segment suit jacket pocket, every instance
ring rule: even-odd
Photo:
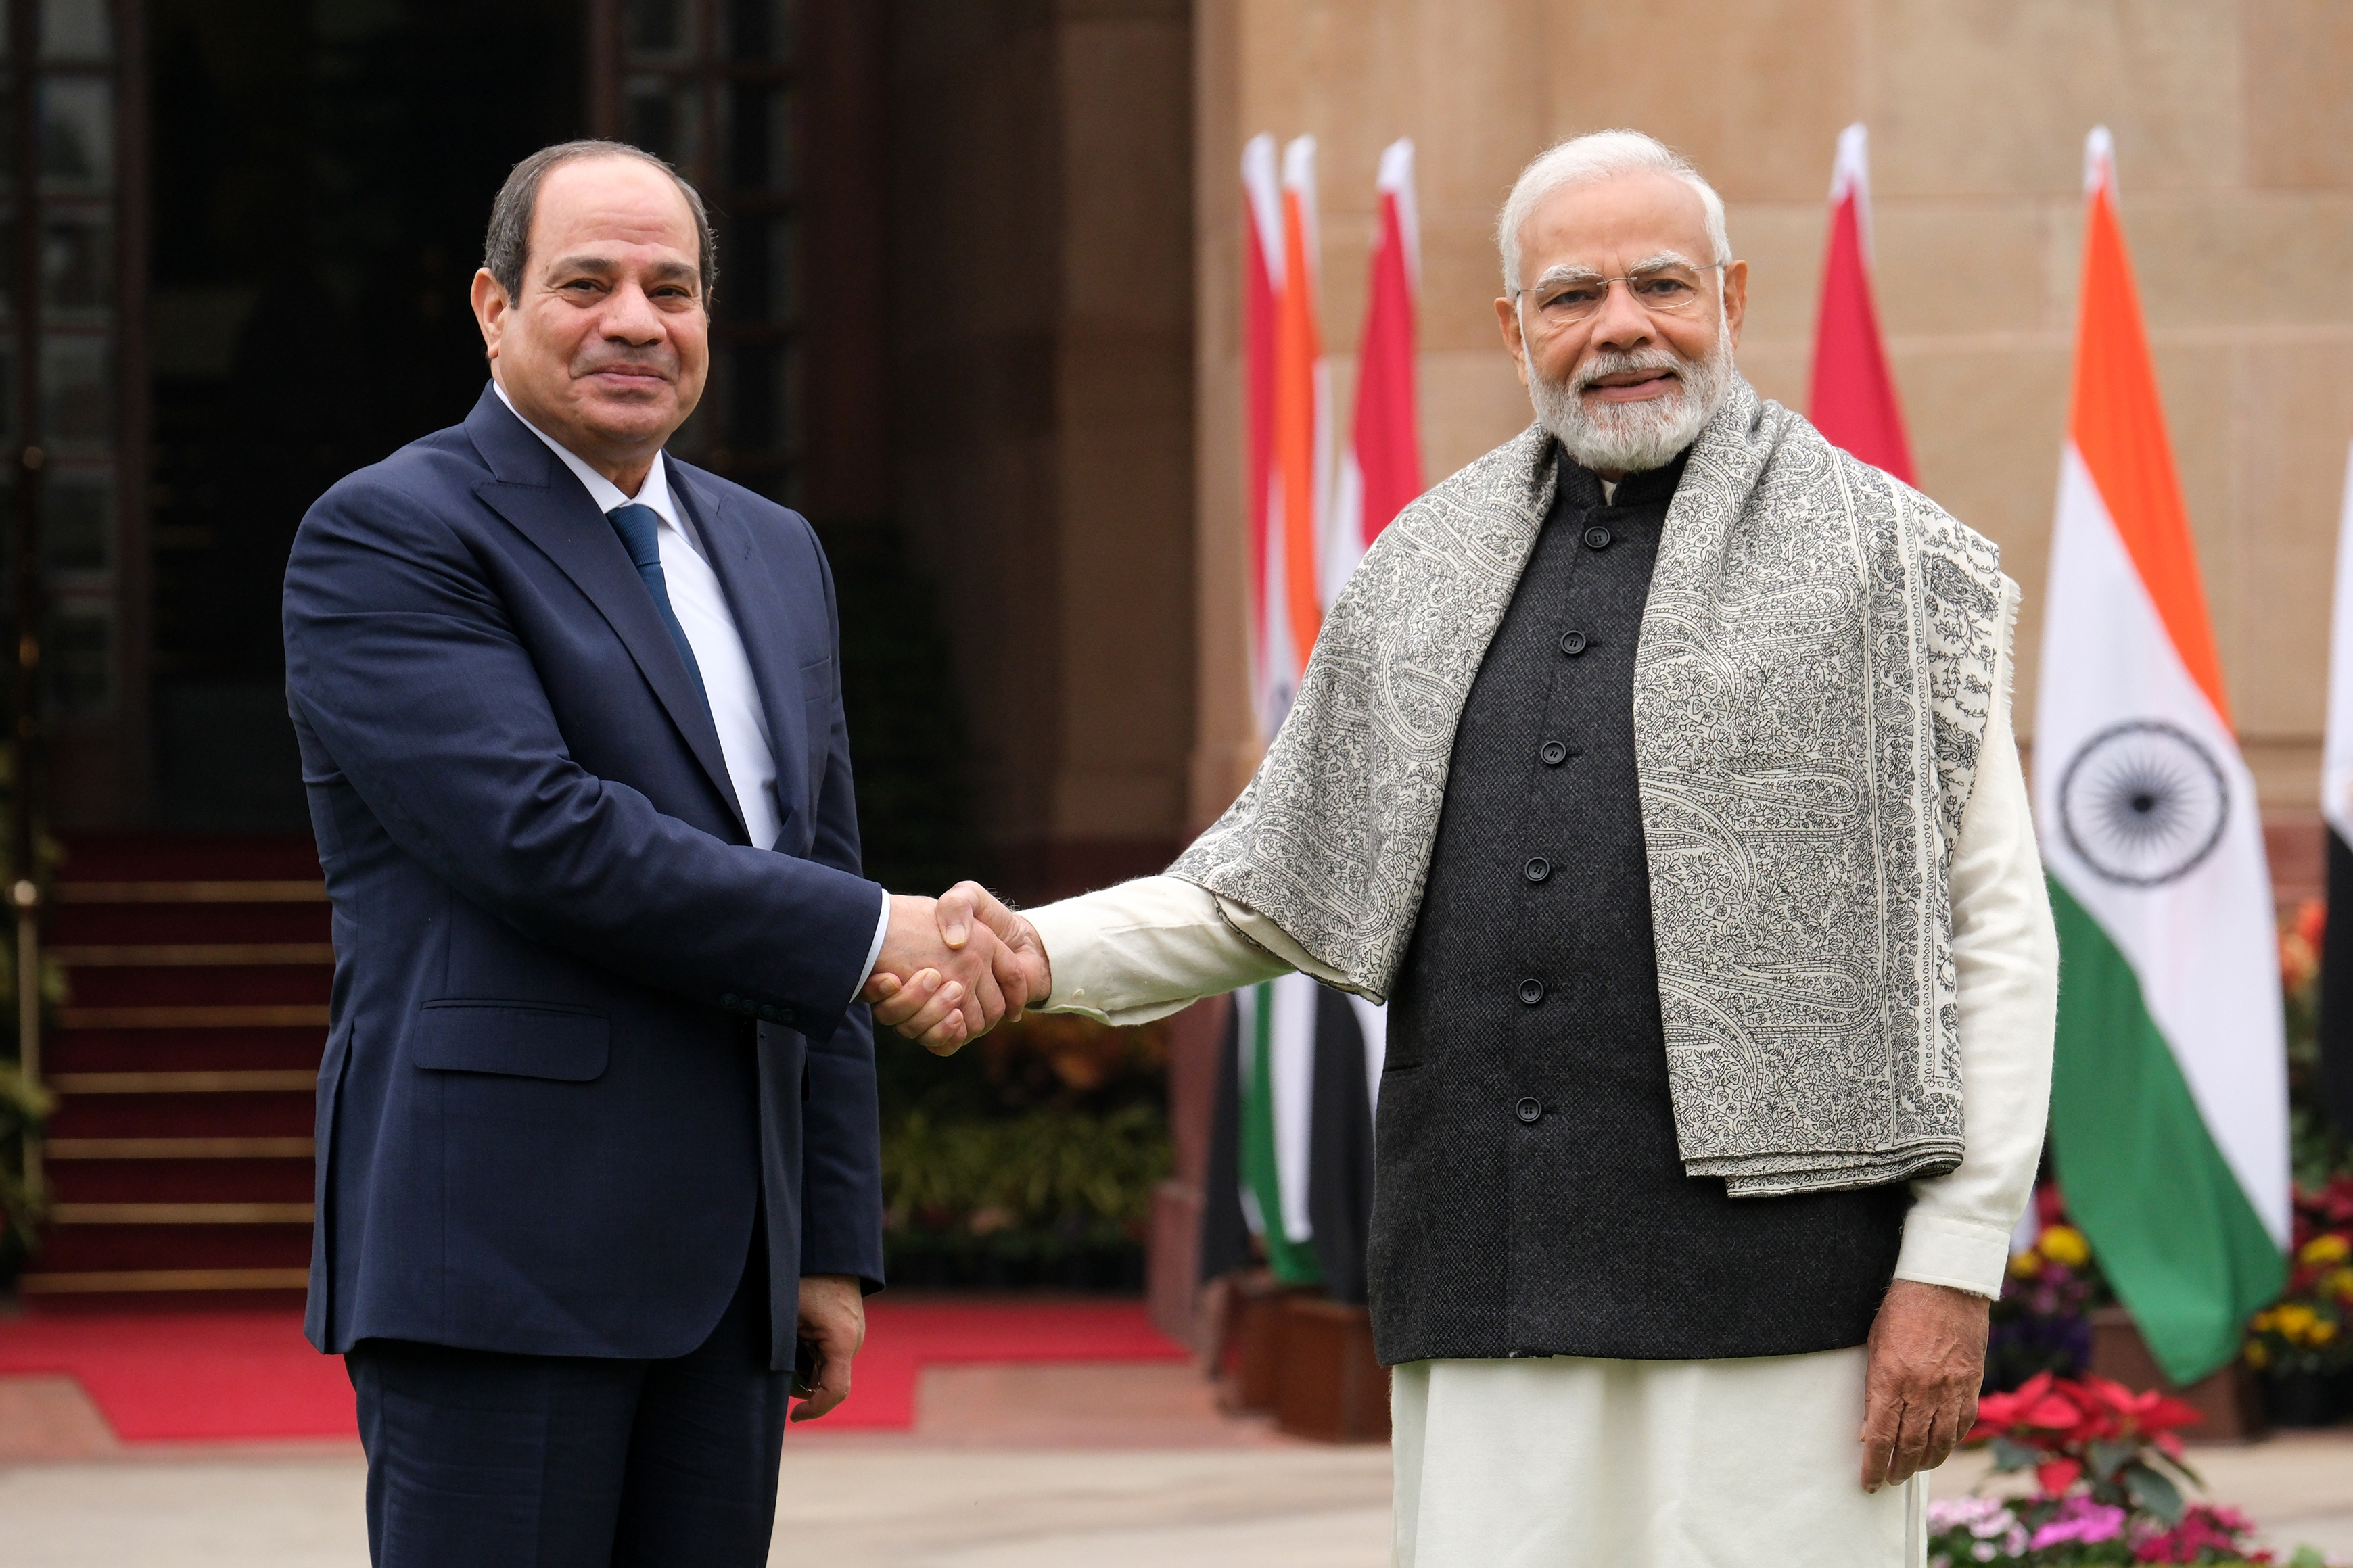
[[[410,1054],[417,1066],[429,1069],[485,1073],[585,1083],[602,1076],[608,1065],[610,1022],[603,1012],[493,1001],[436,1001],[425,1005]]]

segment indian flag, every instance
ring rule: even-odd
[[[2112,142],[2099,128],[2086,146],[2086,237],[2073,403],[2056,510],[2034,739],[2036,812],[2063,951],[2052,1136],[2062,1191],[2105,1273],[2168,1375],[2185,1384],[2233,1358],[2245,1320],[2281,1289],[2290,1217],[2284,1040],[2272,896],[2254,785],[2238,748],[2119,219]]]
[[[1330,384],[1318,320],[1319,242],[1314,139],[1301,136],[1284,147],[1278,174],[1275,140],[1261,133],[1243,152],[1245,415],[1250,556],[1250,646],[1253,693],[1263,742],[1271,742],[1290,708],[1322,622],[1317,545],[1332,511]],[[1316,999],[1314,980],[1293,973],[1237,995],[1240,1199],[1250,1231],[1265,1245],[1270,1267],[1284,1283],[1309,1284],[1319,1279],[1309,1208]]]

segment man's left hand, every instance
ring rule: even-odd
[[[1914,1474],[1940,1466],[1975,1421],[1988,1341],[1990,1302],[1985,1298],[1953,1288],[1898,1279],[1893,1282],[1875,1318],[1869,1337],[1862,1482],[1866,1492],[1908,1480]]]
[[[851,1276],[828,1274],[804,1276],[799,1281],[798,1333],[816,1347],[818,1362],[812,1393],[794,1407],[789,1417],[794,1422],[820,1418],[840,1405],[849,1393],[852,1360],[863,1342],[865,1325],[861,1283]]]

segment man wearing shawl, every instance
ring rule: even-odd
[[[1651,138],[1617,131],[1563,143],[1527,168],[1503,211],[1501,326],[1537,414],[1534,426],[1435,488],[1386,530],[1330,614],[1291,714],[1243,796],[1166,874],[1015,916],[968,885],[942,904],[946,936],[977,917],[1007,938],[1032,1004],[1128,1024],[1293,968],[1391,1005],[1377,1124],[1369,1298],[1379,1357],[1393,1367],[1397,1562],[1423,1568],[1553,1565],[1891,1568],[1924,1562],[1926,1479],[1972,1422],[1988,1326],[2045,1126],[2057,955],[2011,726],[2010,637],[2018,595],[1990,543],[1751,389],[1732,366],[1746,289],[1713,189]],[[878,1019],[949,1049],[963,1028],[921,975],[875,981]]]

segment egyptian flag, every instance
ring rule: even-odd
[[[2319,1031],[2322,1104],[2340,1130],[2353,1134],[2353,457],[2348,457],[2347,485],[2341,514],[2332,624],[2327,715],[2320,795],[2327,839],[2327,905],[2329,914],[2323,941]]]
[[[1859,121],[1842,132],[1838,142],[1831,190],[1831,215],[1807,416],[1829,441],[1909,484],[1915,476],[1896,389],[1885,358],[1872,289],[1870,253],[1871,226],[1866,131]]]
[[[2244,1320],[2281,1289],[2290,1218],[2284,1038],[2270,880],[2253,784],[2240,753],[2118,216],[2112,142],[2103,128],[2087,144],[2086,233],[2073,399],[2056,507],[2034,737],[2036,816],[2063,953],[2051,1129],[2056,1170],[2066,1205],[2168,1376],[2184,1385],[2235,1358]]]

